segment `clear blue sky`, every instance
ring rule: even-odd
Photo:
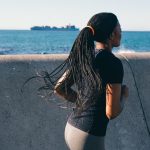
[[[63,26],[67,24],[75,24],[77,27],[82,28],[86,25],[87,21],[96,13],[103,12],[103,11],[112,12],[117,15],[123,30],[150,30],[150,0],[0,0],[0,29],[28,29],[32,26],[36,25]]]

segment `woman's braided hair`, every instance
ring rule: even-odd
[[[97,96],[101,94],[102,87],[102,83],[101,78],[99,74],[94,67],[95,52],[95,48],[94,41],[102,42],[105,43],[109,38],[111,34],[116,26],[118,21],[116,16],[112,13],[109,13],[105,12],[103,13],[99,13],[93,16],[89,21],[87,25],[87,26],[91,26],[94,30],[94,35],[90,28],[86,27],[81,30],[74,43],[67,59],[60,65],[50,73],[46,72],[42,75],[42,79],[43,77],[46,84],[39,89],[42,90],[51,90],[51,94],[54,90],[54,88],[60,77],[68,70],[70,70],[69,71],[67,75],[68,80],[72,75],[77,88],[77,93],[78,95],[76,101],[76,106],[81,110],[85,109],[91,105],[95,103]]]

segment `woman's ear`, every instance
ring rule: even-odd
[[[112,34],[110,36],[110,40],[113,40],[115,36],[115,33],[113,31]]]

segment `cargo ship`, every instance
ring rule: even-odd
[[[66,25],[66,27],[59,27],[53,26],[55,27],[45,26],[34,26],[29,29],[31,30],[37,30],[50,31],[79,31],[79,28],[76,28],[75,25]]]

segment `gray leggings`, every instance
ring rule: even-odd
[[[71,125],[67,122],[65,129],[65,134],[64,132],[65,140],[67,145],[70,150],[105,150],[104,145],[104,143],[105,137],[100,137],[92,135],[89,134]]]

